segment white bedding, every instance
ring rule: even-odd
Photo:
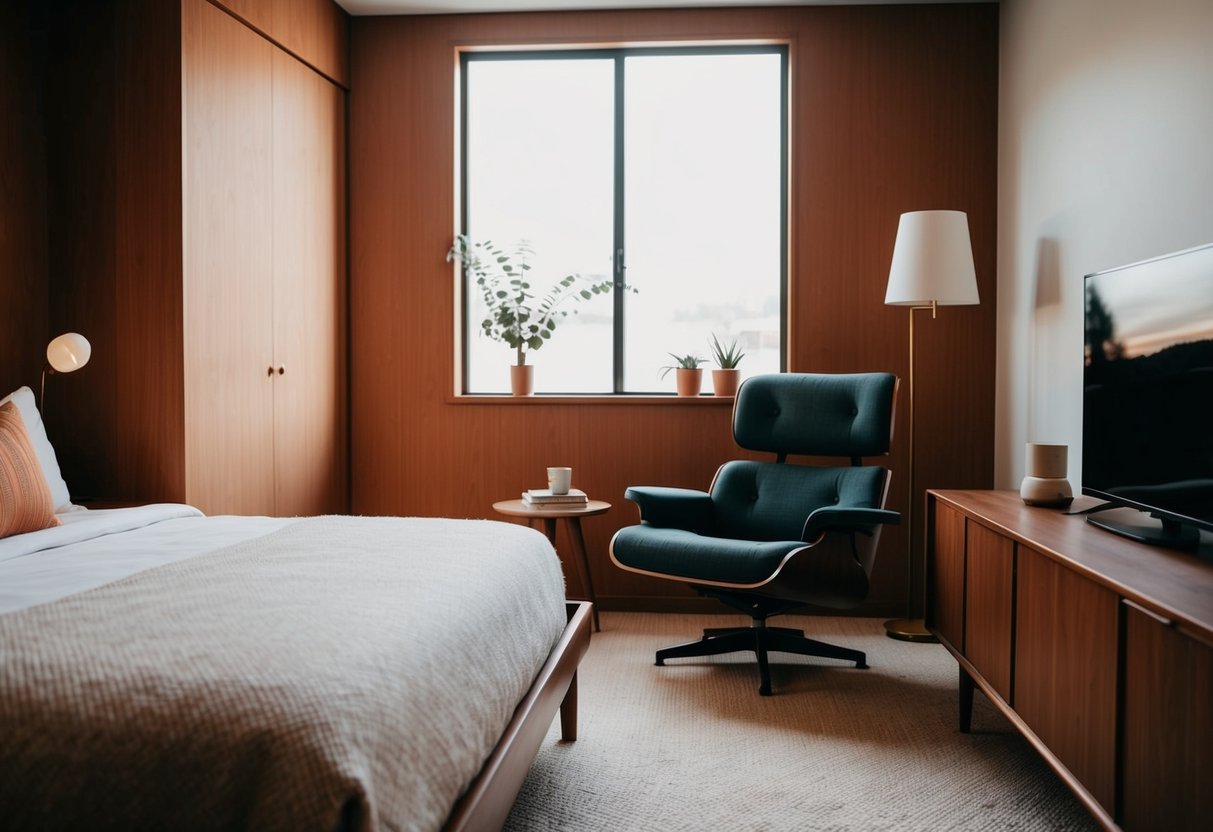
[[[564,627],[563,580],[557,556],[541,533],[508,523],[417,518],[323,518],[205,517],[186,505],[74,513],[62,527],[6,540],[0,550],[0,719],[0,814],[13,829],[150,828],[200,829],[270,826],[278,828],[435,830],[482,764]]]
[[[148,569],[225,547],[271,532],[295,521],[281,518],[224,516],[206,517],[194,507],[180,504],[158,504],[138,507],[106,510],[77,510],[60,513],[61,526],[0,539],[0,615],[48,602],[103,585]]]

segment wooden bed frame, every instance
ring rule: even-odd
[[[506,820],[557,710],[560,711],[562,741],[574,741],[577,733],[577,668],[589,645],[591,635],[592,605],[588,602],[570,601],[565,603],[568,623],[481,770],[455,805],[444,827],[447,832],[474,832],[500,830]]]

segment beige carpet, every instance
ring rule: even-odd
[[[973,734],[957,732],[957,665],[941,646],[896,642],[884,636],[881,620],[783,617],[777,625],[805,627],[807,635],[868,651],[868,671],[838,662],[772,654],[773,697],[760,697],[752,654],[672,661],[664,667],[653,666],[654,649],[697,637],[703,626],[730,626],[741,617],[602,613],[603,632],[595,634],[580,671],[580,728],[577,742],[560,743],[554,726],[539,754],[506,826],[514,832],[604,830],[765,830],[1086,830],[1098,827],[1032,749],[979,692],[975,703]]]

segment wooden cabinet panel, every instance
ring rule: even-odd
[[[1122,826],[1128,830],[1205,830],[1213,817],[1213,679],[1213,647],[1132,606],[1126,604],[1125,627],[1122,768]]]
[[[263,32],[269,33],[273,30],[274,0],[209,0],[226,8],[252,26]]]
[[[348,65],[349,19],[344,10],[333,0],[208,0],[223,7],[278,44],[337,83],[348,87]]]
[[[1198,555],[1142,545],[1091,527],[1081,517],[1025,505],[1015,491],[928,491],[929,555],[939,559],[954,558],[955,544],[939,545],[955,536],[955,514],[968,524],[964,650],[944,640],[961,665],[960,698],[961,731],[966,729],[974,685],[1002,692],[990,671],[1003,665],[986,657],[986,638],[976,634],[1008,618],[1000,611],[986,625],[976,605],[1003,601],[995,589],[1006,547],[1014,547],[1014,637],[1010,641],[1012,699],[990,699],[1027,736],[1103,827],[1135,830],[1205,829],[1213,815],[1213,612],[1213,545],[1204,545]],[[947,583],[937,580],[928,596],[928,620],[955,608],[955,598],[940,597]],[[948,566],[931,564],[933,573],[944,574]]]
[[[963,653],[964,647],[965,516],[960,512],[932,501],[933,519],[930,523],[930,542],[933,552],[926,623],[941,638]]]
[[[344,281],[345,263],[344,92],[284,52],[275,49],[273,89],[273,261],[274,403],[275,507],[279,515],[310,515],[341,512],[347,504],[346,450],[345,327]]]
[[[1014,708],[1037,735],[1110,814],[1113,810],[1115,779],[1117,632],[1117,595],[1030,548],[1020,546],[1018,561],[1015,695]]]
[[[1013,542],[973,521],[967,521],[967,528],[964,654],[978,671],[1007,702],[1011,703],[1013,599],[1015,554]]]
[[[273,419],[273,382],[267,371],[273,360],[271,253],[268,236],[272,223],[272,71],[274,47],[236,19],[202,0],[191,0],[183,6],[184,318],[185,341],[186,489],[188,500],[207,513],[274,514],[273,441],[266,428]]]
[[[68,431],[57,445],[77,496],[194,503],[209,513],[264,514],[347,510],[345,349],[346,231],[344,92],[244,22],[268,20],[275,0],[175,0],[74,3],[70,12],[48,14],[47,90],[56,102],[47,140],[53,182],[55,226],[70,229],[52,250],[51,323],[88,334],[95,348],[88,372],[56,389],[60,426],[74,412],[88,412],[92,432]],[[275,454],[275,380],[268,371],[279,364],[322,378],[288,402],[302,427]],[[275,252],[284,253],[291,311],[275,321]],[[312,497],[304,509],[293,495],[277,495],[276,461],[290,458],[290,486]],[[274,218],[281,214],[288,231],[279,235]],[[285,87],[276,108],[275,80]]]
[[[271,36],[285,47],[338,83],[348,86],[349,39],[347,14],[332,0],[271,0],[273,11],[273,27]]]

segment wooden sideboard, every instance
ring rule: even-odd
[[[1213,549],[1187,553],[1141,545],[1090,525],[1080,516],[1025,505],[1014,491],[934,490],[927,492],[927,624],[960,665],[960,730],[968,732],[973,690],[980,688],[1023,734],[1105,828],[1128,830],[1204,830],[1213,822]]]

